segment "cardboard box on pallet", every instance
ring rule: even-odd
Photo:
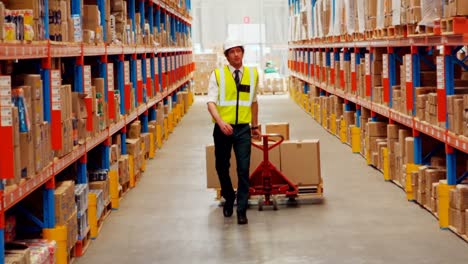
[[[450,207],[461,211],[465,211],[468,207],[468,185],[462,184],[458,184],[455,189],[450,190]]]
[[[284,140],[289,140],[289,123],[269,123],[265,125],[265,130],[266,134],[279,134],[283,136],[284,138]]]
[[[292,141],[283,142],[280,147],[281,167],[282,172],[294,183],[300,185],[312,185],[320,183],[321,179],[320,156],[320,148],[319,139],[314,140]]]
[[[129,168],[129,162],[128,164],[129,156],[127,155],[122,155],[119,160],[118,162],[119,172],[119,184],[123,185],[129,181],[129,177],[130,173]]]
[[[130,126],[128,133],[128,138],[131,139],[136,139],[140,138],[141,134],[141,122],[139,120],[135,120]]]
[[[134,157],[138,154],[140,153],[141,147],[141,139],[139,138],[130,138],[126,140],[127,153],[130,155],[133,155]]]
[[[461,211],[450,207],[449,210],[449,225],[453,227],[457,230],[457,232],[461,234],[465,234],[466,230],[465,221],[465,211]]]
[[[72,214],[65,224],[67,232],[67,249],[68,251],[74,247],[77,241],[78,235],[78,222],[77,213],[76,208]]]
[[[107,180],[101,181],[93,181],[89,183],[89,189],[92,190],[102,190],[102,196],[104,200],[104,204],[106,205],[109,201],[110,199],[109,182],[109,178],[105,179]]]
[[[24,132],[20,133],[20,143],[21,169],[21,177],[24,178],[34,177],[35,175],[35,164],[34,160],[35,156],[35,152],[33,138],[33,133],[34,132],[30,131],[28,132]]]
[[[55,219],[56,225],[65,225],[75,211],[76,210],[75,199],[75,185],[74,181],[63,181],[61,182],[56,182],[56,189],[54,190],[55,208]]]
[[[141,136],[141,142],[143,147],[144,145],[144,150],[145,158],[148,158],[150,147],[150,133],[142,133]]]

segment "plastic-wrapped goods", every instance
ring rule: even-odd
[[[357,11],[358,23],[355,25],[357,26],[356,31],[363,34],[366,28],[366,19],[365,4],[364,6],[365,0],[355,0],[356,2],[356,7]]]
[[[377,0],[376,18],[376,27],[377,29],[381,29],[384,28],[384,20],[385,16],[384,11],[384,0]]]
[[[434,25],[434,20],[435,20],[442,17],[442,0],[421,0],[421,8],[423,16],[421,20],[418,24],[420,26],[424,26],[433,27]]]
[[[402,25],[401,16],[402,5],[401,0],[393,0],[391,1],[392,7],[392,24],[393,26]]]
[[[357,10],[356,6],[357,2],[356,0],[344,0],[344,9],[345,7],[344,14],[344,26],[347,34],[353,34],[356,30],[356,24]]]

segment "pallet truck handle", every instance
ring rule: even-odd
[[[263,144],[257,144],[253,142],[251,144],[255,147],[261,150],[264,150],[264,148],[267,148],[268,151],[272,149],[281,144],[284,140],[284,136],[280,134],[274,133],[276,134],[268,134],[260,135],[261,139],[262,137]],[[276,142],[274,144],[270,146],[268,145],[268,141],[272,141]],[[269,137],[278,137],[281,139],[277,141]]]

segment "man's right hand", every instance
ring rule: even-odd
[[[231,125],[223,121],[219,121],[221,122],[218,122],[218,125],[223,133],[228,136],[232,135],[233,133],[233,129]]]

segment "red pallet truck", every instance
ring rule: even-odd
[[[250,196],[259,196],[258,205],[258,210],[262,211],[264,206],[273,206],[274,211],[278,209],[278,202],[275,195],[285,195],[289,200],[290,204],[296,204],[295,199],[298,195],[299,191],[298,186],[294,184],[271,163],[269,159],[269,151],[274,148],[279,146],[284,141],[284,137],[279,134],[268,134],[266,135],[261,135],[262,141],[262,145],[252,142],[252,146],[263,151],[263,160],[250,176],[250,187],[249,192]],[[273,145],[269,145],[269,141],[274,141]],[[281,138],[277,141],[273,140],[273,138]]]

